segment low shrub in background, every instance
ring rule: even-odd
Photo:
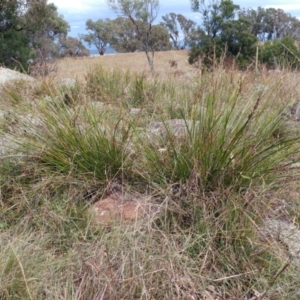
[[[268,68],[275,69],[280,69],[285,68],[293,70],[300,68],[300,52],[297,48],[293,39],[289,37],[285,37],[280,40],[268,41],[264,42],[263,45],[259,47],[259,61],[264,64],[266,64]]]

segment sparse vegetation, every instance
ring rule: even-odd
[[[24,84],[2,90],[0,99],[0,139],[5,146],[0,148],[0,299],[206,299],[218,299],[251,299],[255,296],[267,299],[299,299],[298,260],[283,244],[281,235],[267,233],[266,220],[282,220],[299,225],[299,188],[295,180],[299,175],[298,168],[288,168],[299,161],[299,124],[287,115],[300,92],[298,85],[299,74],[287,71],[275,74],[244,72],[216,66],[212,72],[198,73],[198,70],[181,68],[188,60],[187,52],[173,51],[185,59],[170,59],[171,52],[157,57],[167,66],[168,74],[158,74],[153,78],[150,73],[118,69],[110,70],[101,57],[81,60],[85,64],[89,61],[100,63],[72,87],[62,86],[49,79],[40,81],[34,87]],[[150,201],[156,209],[147,211],[143,218],[127,223],[117,218],[109,227],[96,221],[93,203],[115,193],[124,198],[129,196]],[[70,60],[59,62],[58,73],[70,67]],[[117,66],[125,58],[123,54],[113,57]],[[136,54],[128,54],[128,61]],[[176,74],[181,70],[181,78]],[[285,202],[283,209],[280,200]]]

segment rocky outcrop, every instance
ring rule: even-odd
[[[31,82],[33,83],[37,81],[32,77],[28,75],[12,70],[5,68],[0,67],[0,89],[7,84],[10,84],[16,81],[20,81]]]

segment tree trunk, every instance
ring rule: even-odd
[[[145,51],[147,58],[151,71],[153,77],[155,76],[154,61],[154,52],[150,52],[152,53],[150,54],[148,49],[145,50]]]

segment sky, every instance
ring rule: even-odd
[[[58,7],[58,11],[70,25],[70,29],[69,36],[78,37],[78,34],[86,34],[85,25],[87,19],[91,19],[94,21],[107,18],[113,19],[118,16],[110,10],[105,0],[49,0],[48,3],[53,3]],[[256,8],[260,6],[265,8],[270,7],[279,8],[300,19],[300,0],[289,0],[287,5],[287,0],[234,0],[233,2],[243,8]],[[159,14],[156,20],[156,24],[160,22],[162,16],[172,12],[175,13],[184,15],[186,18],[191,19],[200,24],[200,17],[199,13],[194,13],[191,9],[190,0],[160,0],[160,7]]]

